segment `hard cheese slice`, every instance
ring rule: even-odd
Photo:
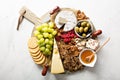
[[[62,63],[58,49],[55,38],[54,40],[54,47],[52,57],[52,62],[51,69],[51,73],[56,74],[65,72],[64,71],[63,64]]]

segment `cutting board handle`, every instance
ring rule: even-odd
[[[19,13],[20,13],[19,20],[18,18],[18,23],[17,30],[19,30],[19,27],[23,19],[24,18],[25,18],[31,22],[35,25],[40,25],[41,23],[41,22],[40,18],[39,18],[31,11],[27,8],[26,7],[22,7]]]

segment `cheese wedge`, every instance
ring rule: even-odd
[[[51,73],[56,74],[63,73],[64,71],[63,65],[61,60],[60,56],[57,45],[55,39],[54,40],[54,47],[52,56],[52,60],[51,69]]]

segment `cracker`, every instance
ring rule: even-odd
[[[32,53],[31,55],[33,59],[39,59],[42,55],[39,51],[39,54],[35,56],[32,56]],[[34,55],[34,54],[33,53],[33,55]]]
[[[46,57],[43,55],[42,59],[40,59],[34,62],[37,64],[42,64],[46,61]]]
[[[39,47],[34,48],[36,49],[30,49],[29,47],[29,52],[35,54],[39,51],[40,51]]]
[[[32,49],[36,48],[37,46],[38,48],[37,39],[36,37],[31,37],[28,41],[28,47]]]
[[[42,54],[38,59],[34,59],[35,62],[39,62],[40,61],[44,58],[46,57]]]
[[[40,55],[40,51],[38,51],[38,52],[34,54],[35,53],[31,53],[31,56],[34,57],[38,57],[36,56]]]

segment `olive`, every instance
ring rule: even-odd
[[[92,31],[91,27],[89,30],[88,28],[88,32],[91,33]]]
[[[82,23],[81,21],[81,26],[84,27],[88,24],[86,23],[88,22],[84,21]]]
[[[82,33],[79,32],[78,34],[81,36],[82,36]]]
[[[83,32],[82,37],[84,37],[85,39],[86,36],[85,32],[84,34]]]
[[[84,30],[85,34],[88,30],[88,27],[85,27]]]
[[[75,27],[75,31],[78,32],[79,32],[79,28],[77,27]]]
[[[90,24],[91,23],[87,23],[87,27],[90,28],[91,27]]]
[[[81,28],[80,26],[79,31],[81,34],[84,30],[84,28],[82,27]]]
[[[81,25],[80,21],[77,25],[79,28]]]

